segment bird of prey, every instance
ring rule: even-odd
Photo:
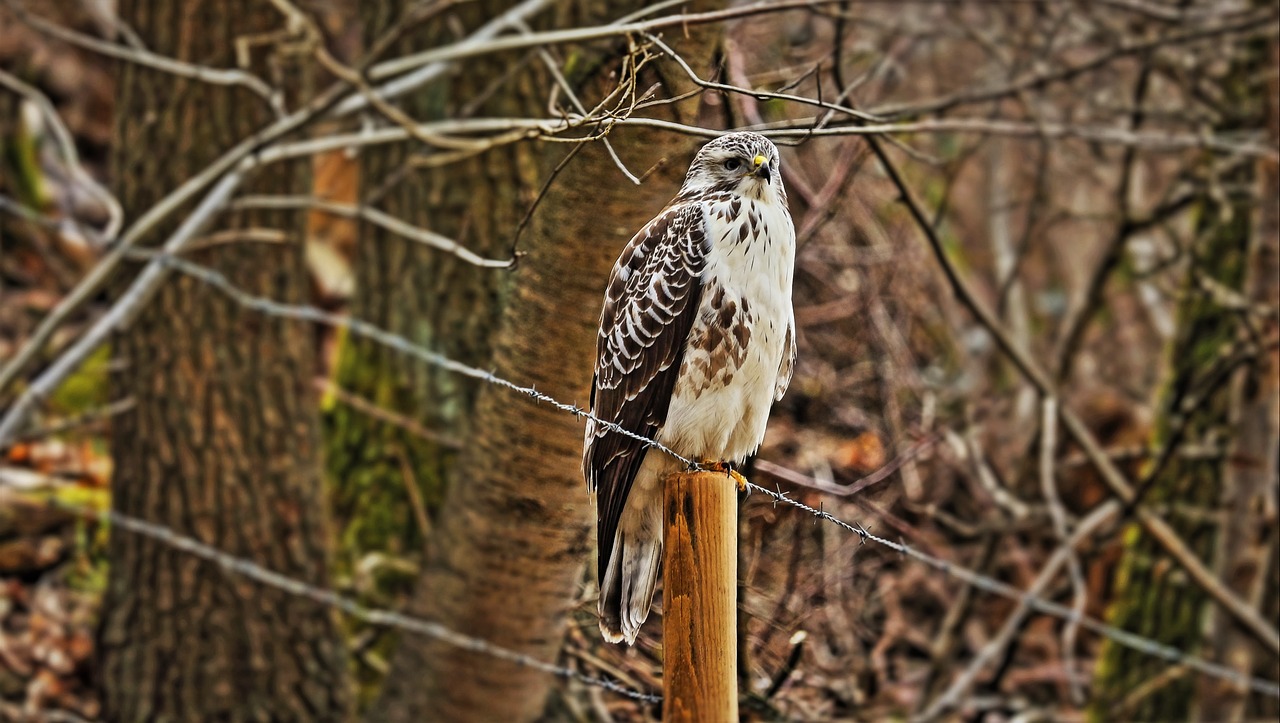
[[[616,429],[655,440],[686,459],[730,471],[761,445],[770,407],[788,388],[796,358],[792,289],[795,233],[780,175],[778,148],[761,134],[731,133],[706,144],[695,156],[679,194],[629,242],[611,272],[601,316],[589,419],[584,440],[583,471],[597,511],[600,630],[608,641],[633,643],[649,612],[660,566],[662,543],[662,479],[685,466],[678,459]]]

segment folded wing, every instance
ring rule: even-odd
[[[701,277],[708,245],[703,211],[695,204],[672,205],[634,236],[611,273],[601,320],[591,401],[593,415],[642,437],[653,440],[666,418],[690,330],[698,311],[702,290]],[[588,488],[597,493],[598,565],[601,580],[611,553],[618,522],[640,465],[649,447],[645,443],[588,420],[583,466]]]

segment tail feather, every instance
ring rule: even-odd
[[[632,530],[619,529],[601,585],[599,602],[600,628],[606,640],[615,643],[624,641],[632,645],[649,613],[660,569],[662,544],[660,536],[655,537]]]

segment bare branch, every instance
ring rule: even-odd
[[[167,275],[167,268],[153,259],[107,314],[101,317],[68,348],[35,380],[21,393],[0,420],[0,448],[4,446],[17,435],[22,425],[35,406],[50,395],[113,332],[125,326],[152,296]],[[174,233],[164,247],[166,253],[180,252],[205,225],[215,213],[223,208],[243,179],[243,173],[234,172],[226,175]]]
[[[190,63],[142,49],[101,40],[51,22],[29,12],[15,0],[4,0],[5,5],[9,7],[19,19],[36,30],[67,43],[105,56],[122,60],[163,72],[209,84],[243,87],[264,99],[278,116],[284,116],[283,94],[252,73],[237,69],[222,69]]]
[[[1115,501],[1108,501],[1098,507],[1080,523],[1075,533],[1068,538],[1042,566],[1040,572],[1025,592],[1017,607],[1008,617],[997,635],[982,648],[965,669],[952,683],[918,718],[925,720],[935,719],[948,710],[957,706],[961,697],[972,687],[978,676],[993,659],[1005,649],[1033,610],[1028,600],[1043,595],[1063,567],[1074,555],[1074,548],[1099,528],[1108,523],[1121,509]]]
[[[1055,464],[1058,419],[1057,400],[1047,397],[1042,404],[1039,469],[1042,489],[1055,531],[1067,553],[1068,571],[1074,593],[1073,609],[1079,617],[1083,615],[1088,597],[1081,563],[1071,544],[1066,511],[1057,490]],[[1063,657],[1074,701],[1078,704],[1084,703],[1084,689],[1075,668],[1075,648],[1078,626],[1077,620],[1068,620],[1063,632]]]
[[[52,133],[60,154],[69,171],[74,182],[85,189],[107,208],[109,220],[101,232],[90,232],[98,238],[98,243],[114,238],[123,221],[123,212],[119,202],[81,165],[74,140],[52,103],[42,92],[0,68],[0,84],[34,104],[40,111]]]
[[[407,58],[396,61],[389,61],[373,66],[367,75],[376,81],[414,68],[412,72],[378,87],[374,92],[375,97],[384,100],[390,100],[408,93],[440,77],[455,58],[442,58],[412,61]],[[480,27],[466,39],[449,47],[467,49],[483,46],[504,31],[528,20],[551,4],[550,0],[526,0]],[[365,94],[347,98],[334,109],[335,115],[344,116],[367,107],[370,99]]]
[[[22,348],[0,371],[0,392],[4,391],[40,351],[63,321],[98,291],[110,277],[131,248],[168,217],[225,174],[260,148],[298,129],[336,102],[344,91],[344,86],[340,84],[332,87],[305,107],[244,140],[225,153],[216,161],[169,193],[132,224],[112,247],[111,252],[104,256],[80,282],[41,322]]]
[[[1179,45],[1236,33],[1260,33],[1271,35],[1275,33],[1275,11],[1269,7],[1218,24],[1201,26],[1180,32],[1139,41],[1124,41],[1117,47],[1101,53],[1090,59],[1067,67],[1032,73],[1008,84],[988,89],[961,92],[933,100],[878,107],[870,111],[877,116],[888,118],[910,115],[937,114],[959,106],[998,100],[1026,90],[1038,89],[1056,83],[1065,82],[1107,66],[1114,60],[1164,47]]]
[[[348,218],[364,220],[407,239],[455,256],[463,261],[482,268],[505,269],[514,266],[514,259],[500,260],[481,257],[453,240],[432,231],[411,225],[396,217],[374,208],[333,202],[311,196],[259,196],[242,197],[231,204],[233,209],[315,209],[325,213]]]
[[[457,60],[509,50],[541,47],[650,32],[661,29],[719,22],[755,15],[836,3],[842,0],[771,0],[725,10],[667,16],[644,21],[615,22],[607,25],[537,32],[527,35],[501,37],[476,41],[468,40],[432,49],[375,65],[370,71],[370,77],[379,80],[434,63]]]
[[[1016,344],[993,313],[979,300],[950,259],[940,238],[917,200],[875,137],[869,136],[867,141],[927,242],[955,294],[989,332],[1023,375],[1035,385],[1042,395],[1055,398],[1058,392],[1049,377],[1023,348]],[[1216,602],[1222,606],[1247,630],[1270,650],[1280,653],[1280,633],[1254,609],[1223,585],[1165,521],[1147,507],[1138,507],[1134,513],[1141,525]],[[1080,445],[1114,495],[1127,506],[1137,498],[1134,488],[1103,450],[1092,433],[1078,416],[1068,409],[1060,407],[1060,418],[1069,433]]]
[[[732,85],[704,80],[698,76],[682,57],[654,34],[646,32],[642,35],[660,48],[678,64],[692,82],[705,89],[745,95],[761,100],[777,99],[817,107],[827,110],[828,114],[837,113],[864,120],[879,120],[876,116],[847,107],[839,105],[843,97],[837,99],[836,103],[829,103],[816,99],[785,93],[748,89]]]

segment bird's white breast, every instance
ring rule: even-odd
[[[735,196],[706,203],[705,210],[711,246],[704,271],[699,314],[690,333],[689,343],[660,440],[685,456],[697,459],[740,461],[754,451],[762,440],[783,354],[789,352],[787,335],[793,320],[791,293],[795,249],[794,228],[783,205]]]

